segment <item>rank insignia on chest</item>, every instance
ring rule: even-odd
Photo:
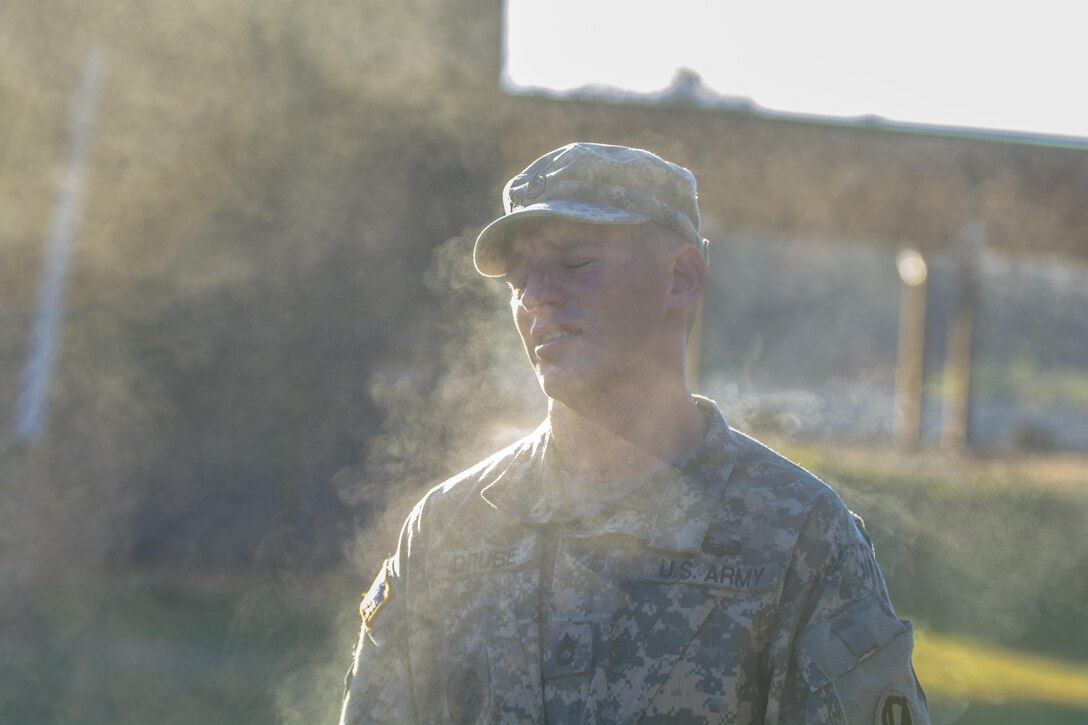
[[[543,674],[546,679],[586,673],[591,668],[594,639],[594,625],[590,622],[573,622],[567,624],[552,634],[546,650],[549,654],[543,661]]]
[[[559,643],[556,654],[556,660],[559,665],[566,666],[571,664],[574,660],[576,652],[577,643],[570,633],[566,633],[563,638]]]
[[[385,562],[370,589],[363,597],[360,606],[360,613],[364,627],[369,627],[376,614],[389,599],[391,594],[391,590],[388,575],[388,562]]]

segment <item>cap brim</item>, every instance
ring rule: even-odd
[[[473,256],[475,267],[480,274],[486,277],[499,277],[506,274],[505,263],[510,241],[529,221],[549,218],[596,224],[635,224],[653,221],[648,216],[626,210],[570,200],[552,200],[524,207],[496,219],[481,231],[476,240]]]

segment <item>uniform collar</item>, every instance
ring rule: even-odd
[[[546,503],[547,493],[544,489],[544,456],[551,430],[546,423],[517,447],[509,461],[481,491],[480,495],[494,508],[531,526],[553,523],[570,523],[576,535],[599,535],[607,533],[621,533],[633,536],[656,548],[685,552],[698,551],[732,470],[738,446],[736,436],[713,401],[696,396],[695,402],[710,421],[707,435],[703,443],[680,469],[667,464],[631,489],[622,499],[604,505],[586,519],[576,522],[562,516]]]

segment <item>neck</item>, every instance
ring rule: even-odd
[[[549,405],[549,419],[553,440],[563,466],[573,472],[589,474],[609,479],[632,478],[653,469],[662,463],[675,460],[700,443],[705,437],[707,430],[706,420],[697,407],[686,385],[682,383],[669,389],[659,386],[648,391],[641,390],[638,396],[618,397],[590,407],[583,405],[575,408],[553,399]]]

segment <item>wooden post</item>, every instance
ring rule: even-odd
[[[952,451],[961,451],[967,447],[969,440],[970,393],[972,358],[973,323],[978,300],[978,259],[985,241],[985,231],[977,223],[966,226],[957,242],[959,280],[955,308],[949,325],[944,367],[942,405],[943,416],[940,440],[942,447]]]
[[[912,249],[904,249],[897,256],[897,267],[901,281],[900,298],[898,348],[896,375],[896,439],[901,448],[915,449],[919,442],[921,411],[927,288],[927,266],[921,254]]]

